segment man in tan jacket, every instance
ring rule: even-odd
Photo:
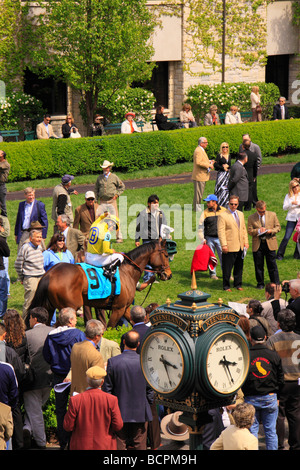
[[[41,139],[58,138],[55,134],[53,130],[53,126],[50,124],[51,120],[51,116],[47,113],[44,117],[43,122],[39,123],[36,128],[36,131],[37,139]]]
[[[256,212],[248,217],[248,234],[253,237],[252,246],[254,264],[257,283],[257,289],[264,289],[264,260],[266,259],[267,267],[271,283],[278,284],[280,283],[278,270],[276,260],[276,254],[278,247],[276,236],[276,234],[280,231],[281,227],[278,219],[276,213],[272,212],[266,210],[266,203],[260,200],[256,204]]]
[[[209,180],[210,176],[209,172],[214,168],[214,162],[209,160],[205,150],[208,144],[208,140],[204,137],[200,137],[198,141],[198,145],[195,150],[193,156],[193,164],[192,179],[194,184],[194,188],[193,211],[200,211],[200,206],[204,191],[206,182]]]
[[[227,291],[231,292],[230,285],[230,278],[232,269],[233,269],[234,287],[242,291],[242,282],[243,264],[245,252],[249,247],[247,230],[245,224],[244,216],[243,212],[237,210],[239,203],[239,198],[233,194],[229,199],[229,208],[218,216],[218,236],[222,250],[223,289]]]

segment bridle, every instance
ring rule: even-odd
[[[167,258],[168,258],[168,253],[167,255],[166,249],[160,248],[161,249],[157,250],[160,254],[161,258],[161,267],[157,269],[144,269],[144,270],[128,256],[124,253],[121,253],[126,259],[142,273],[143,271],[152,273],[157,274],[161,276],[161,275],[166,273],[166,269],[170,267],[164,263],[164,261],[163,256]]]

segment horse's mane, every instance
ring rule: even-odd
[[[150,251],[154,251],[158,242],[159,241],[151,241],[141,245],[126,253],[125,254],[124,260],[122,264],[126,264],[131,262],[129,260],[135,261],[140,255],[148,254]],[[127,259],[128,256],[130,260]]]

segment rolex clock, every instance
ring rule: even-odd
[[[194,367],[193,363],[194,353],[194,344],[187,332],[166,323],[162,326],[151,329],[149,333],[144,337],[141,350],[141,364],[144,376],[149,385],[159,394],[167,398],[174,398],[179,399],[189,394],[194,385]]]
[[[242,330],[237,326],[233,327],[228,324],[220,324],[213,327],[198,337],[195,348],[196,379],[196,387],[199,392],[207,397],[228,397],[235,394],[239,388],[243,385],[248,373],[250,360],[248,342]]]

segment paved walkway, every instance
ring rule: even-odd
[[[191,182],[191,173],[185,173],[183,174],[176,175],[139,179],[133,179],[124,181],[127,189],[134,189],[155,187],[157,186],[173,184],[185,184]],[[290,173],[295,163],[268,165],[262,166],[259,170],[259,175],[285,173]],[[53,188],[41,188],[36,190],[36,198],[45,197],[52,197]],[[94,184],[82,185],[73,184],[71,189],[75,189],[82,194],[89,190],[94,190]],[[16,192],[7,192],[7,200],[24,200],[24,191],[18,191]],[[212,170],[210,179],[215,181],[217,172]],[[96,180],[96,174],[95,176],[95,182]]]

